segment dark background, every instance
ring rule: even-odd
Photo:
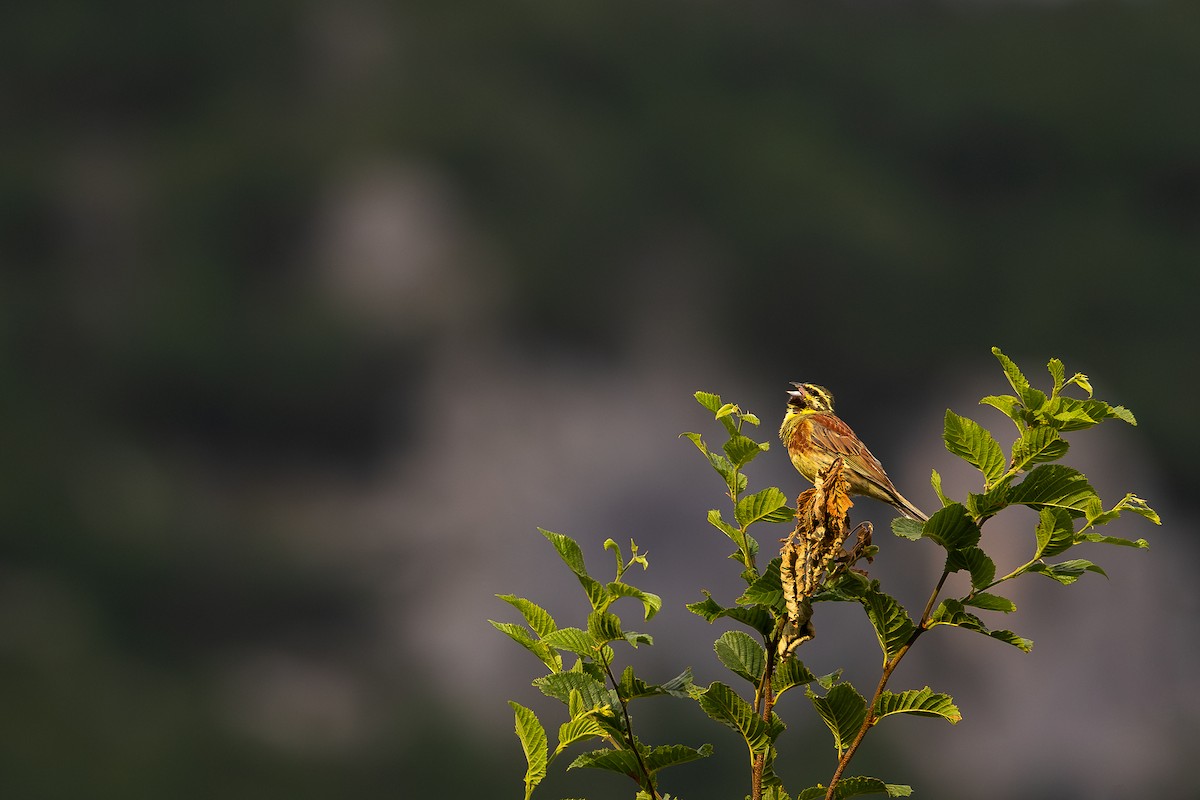
[[[506,698],[546,711],[553,739],[557,710],[528,685],[539,665],[485,622],[517,617],[494,593],[529,595],[570,625],[582,621],[584,600],[535,525],[575,535],[598,574],[607,536],[648,549],[652,570],[632,578],[667,602],[636,662],[655,681],[693,664],[699,681],[736,680],[716,664],[709,644],[721,632],[682,610],[706,586],[728,603],[738,584],[726,543],[703,519],[721,501],[719,481],[679,431],[720,435],[690,393],[714,390],[763,417],[762,438],[773,440],[788,380],[822,382],[910,500],[931,509],[930,468],[960,495],[974,484],[940,442],[946,406],[1010,435],[1007,421],[976,400],[1007,388],[987,348],[999,344],[1041,383],[1051,355],[1092,376],[1099,397],[1131,407],[1140,420],[1073,435],[1071,455],[1110,503],[1134,490],[1164,514],[1162,529],[1130,516],[1109,532],[1153,540],[1150,552],[1092,548],[1109,573],[1066,588],[1032,575],[1011,592],[1021,609],[1001,623],[1038,642],[1031,655],[966,632],[927,637],[894,678],[895,689],[930,685],[957,698],[963,723],[901,718],[876,731],[853,770],[916,786],[922,797],[1063,798],[1192,797],[1200,746],[1193,535],[1200,235],[1200,6],[1189,0],[1141,2],[838,4],[380,2],[96,3],[51,0],[10,6],[0,20],[0,783],[4,798],[339,798],[519,796],[523,763]],[[692,800],[747,792],[740,740],[683,703],[661,700],[637,714],[650,741],[714,742],[720,758],[681,768],[662,787]],[[859,610],[819,607],[816,638],[801,655],[819,673],[842,665],[865,692],[877,678],[875,642]],[[834,751],[803,697],[787,697],[779,770],[793,791],[830,776]],[[921,604],[939,567],[932,547],[883,536],[874,572],[908,606]],[[1011,567],[1031,548],[1032,516],[990,523],[984,547]],[[545,796],[629,797],[629,787],[604,773],[573,773],[546,786]],[[802,488],[778,445],[751,466],[752,487]],[[888,510],[864,499],[855,509],[886,533]]]

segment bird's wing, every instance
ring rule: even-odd
[[[828,452],[844,456],[847,460],[847,466],[860,473],[865,479],[894,494],[896,491],[879,461],[840,418],[831,414],[816,414],[811,417],[811,434],[815,444],[824,448]]]

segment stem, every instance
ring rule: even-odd
[[[620,696],[619,685],[607,660],[601,658],[599,663],[602,663],[616,694],[622,710],[623,717],[625,721],[625,729],[628,745],[634,754],[645,781],[644,788],[648,790],[654,800],[661,800],[661,796],[657,792],[652,775],[647,767],[637,746],[632,730],[631,719],[628,712],[626,700]]]
[[[840,758],[827,790],[825,800],[833,800],[836,788],[846,768],[859,747],[867,732],[876,723],[875,708],[892,674],[919,636],[927,630],[928,620],[938,596],[950,571],[944,571],[932,592],[919,622],[908,639],[891,660],[885,663],[880,680],[867,708],[863,723],[854,739]]]

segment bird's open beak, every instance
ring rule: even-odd
[[[788,391],[787,393],[790,397],[789,404],[800,404],[805,399],[806,395],[800,383],[793,382],[792,385],[797,388]]]

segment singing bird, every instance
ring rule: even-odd
[[[881,464],[845,422],[834,414],[832,394],[826,388],[810,383],[793,383],[794,389],[788,391],[789,398],[785,415],[779,434],[788,451],[793,465],[809,482],[814,482],[819,472],[829,467],[839,455],[843,458],[851,494],[864,495],[890,504],[907,517],[920,521],[928,520],[927,516],[900,494],[886,474]]]

